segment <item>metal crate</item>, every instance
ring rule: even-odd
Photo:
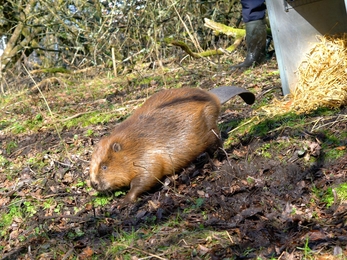
[[[312,3],[320,1],[323,1],[321,0],[283,0],[284,4],[284,9],[287,13],[290,9],[292,9],[296,7]]]
[[[278,63],[282,85],[283,93],[287,94],[296,87],[297,77],[295,73],[298,67],[310,49],[317,41],[317,35],[334,34],[347,32],[347,11],[346,13],[347,0],[266,0],[267,9],[276,52],[276,56]]]

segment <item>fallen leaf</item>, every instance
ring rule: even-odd
[[[79,255],[79,259],[83,259],[88,258],[92,256],[94,252],[90,247],[87,247],[83,249],[83,250]]]
[[[85,205],[85,210],[89,211],[90,210],[92,209],[92,203],[89,203]]]
[[[210,250],[210,249],[200,244],[198,246],[198,250],[204,254],[208,253]]]
[[[199,190],[197,191],[198,195],[203,196],[205,195],[205,192],[201,190]]]
[[[302,240],[308,239],[307,238],[308,236],[309,240],[310,241],[314,241],[326,239],[328,238],[324,233],[318,230],[314,230],[307,232],[303,238],[302,236]]]

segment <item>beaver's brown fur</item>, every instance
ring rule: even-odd
[[[240,95],[248,104],[254,103],[254,94],[242,88],[232,87],[222,87],[209,91],[193,88],[187,88],[164,90],[153,95],[130,117],[115,127],[111,134],[101,139],[93,153],[90,168],[91,185],[97,190],[101,191],[112,190],[130,186],[130,190],[125,197],[125,202],[132,202],[142,193],[150,189],[165,176],[175,173],[188,165],[202,153],[215,151],[221,144],[217,122],[221,106],[220,99],[224,102],[236,95]]]

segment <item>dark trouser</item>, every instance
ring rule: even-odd
[[[251,21],[260,20],[264,18],[265,16],[266,4],[265,6],[264,0],[241,0],[242,8],[242,12],[244,24]]]

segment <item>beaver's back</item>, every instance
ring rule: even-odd
[[[172,173],[173,168],[176,171],[188,164],[209,147],[218,141],[218,131],[216,123],[220,110],[220,104],[218,98],[208,92],[198,89],[174,89],[159,92],[148,99],[143,106],[136,110],[133,115],[115,129],[111,135],[118,136],[118,141],[128,150],[136,149],[139,157],[141,157],[142,164],[150,164],[154,163],[161,157],[163,161],[167,160],[166,167]],[[166,169],[163,174],[169,174]]]

